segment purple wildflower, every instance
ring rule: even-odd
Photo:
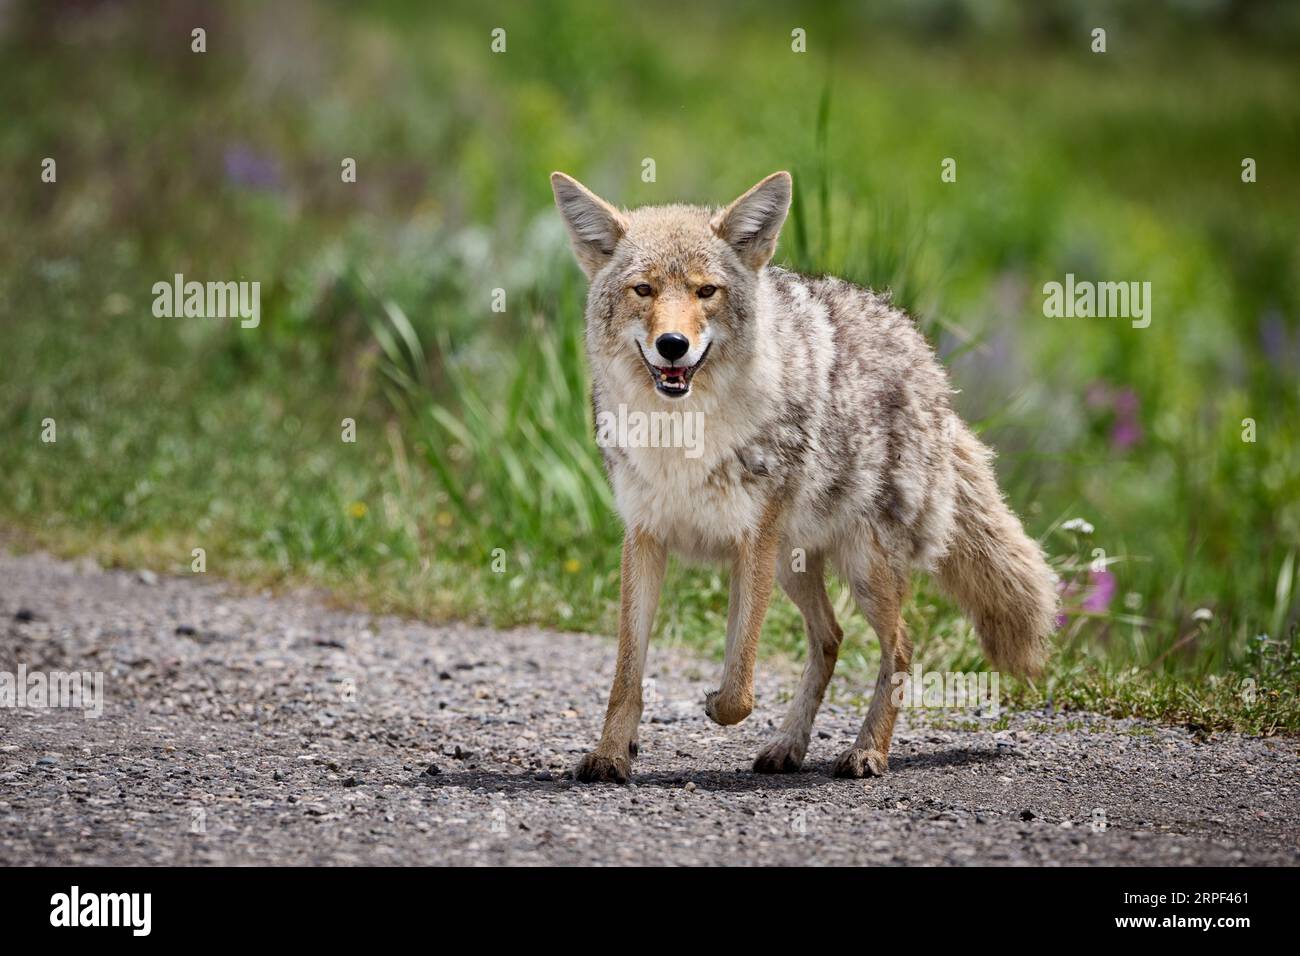
[[[1081,605],[1083,611],[1093,613],[1106,613],[1115,595],[1117,588],[1117,584],[1114,574],[1108,570],[1089,571],[1089,582],[1091,586],[1084,598]]]
[[[1144,434],[1140,421],[1140,397],[1132,387],[1114,389],[1104,381],[1095,381],[1088,386],[1085,393],[1085,402],[1088,407],[1113,414],[1109,438],[1111,446],[1116,450],[1125,451],[1141,443]]]
[[[1140,423],[1135,420],[1126,420],[1122,419],[1115,422],[1110,433],[1110,442],[1115,449],[1123,451],[1133,447],[1141,442],[1143,433]]]
[[[277,164],[272,157],[261,154],[244,144],[236,144],[225,149],[223,156],[225,178],[234,185],[258,189],[276,189],[280,184],[280,176]]]

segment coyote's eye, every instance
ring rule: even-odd
[[[650,285],[642,283],[634,286],[634,290],[638,296],[643,297],[649,296],[654,292]]]
[[[712,297],[717,290],[715,286],[711,285],[702,285],[697,291],[697,295],[699,298],[706,299]]]

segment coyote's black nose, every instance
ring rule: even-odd
[[[669,361],[675,361],[687,353],[690,347],[689,341],[685,335],[677,332],[669,332],[661,335],[656,339],[656,349],[662,357]]]

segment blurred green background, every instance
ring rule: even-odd
[[[995,447],[1008,496],[1063,575],[1066,613],[1051,674],[1013,690],[1014,702],[1152,715],[1212,730],[1299,731],[1296,558],[1300,547],[1300,59],[1300,6],[1283,2],[1016,3],[939,0],[797,5],[578,2],[480,3],[0,3],[0,262],[0,520],[12,542],[190,574],[191,548],[205,547],[209,573],[257,584],[322,584],[345,603],[410,614],[613,631],[620,531],[592,438],[581,340],[582,282],[551,204],[547,174],[563,168],[622,206],[678,200],[723,203],[774,169],[792,169],[798,190],[776,261],[893,290],[946,357],[961,411]],[[658,622],[659,639],[721,653],[726,573],[674,566]],[[179,272],[188,279],[261,282],[262,323],[154,318],[152,285]],[[1069,272],[1082,280],[1152,282],[1152,323],[1044,317],[1042,287]],[[907,612],[927,669],[982,667],[970,627],[923,582]],[[877,649],[841,587],[832,592],[851,637],[844,660],[868,681]],[[780,598],[764,630],[767,653],[803,655],[798,614]],[[41,182],[43,158],[57,160],[57,182]],[[945,157],[957,160],[957,182],[940,182]],[[341,441],[342,419],[355,419],[357,442]],[[206,53],[191,51],[193,28],[206,30]],[[1258,182],[1241,181],[1245,157],[1256,160]],[[44,419],[56,420],[57,443],[40,440]],[[1106,29],[1106,53],[1091,52],[1095,27]],[[343,159],[356,160],[356,183],[341,181]],[[806,53],[792,51],[793,29],[806,30]],[[505,289],[506,312],[492,312],[493,289]]]

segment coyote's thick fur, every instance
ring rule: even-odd
[[[605,462],[625,527],[617,666],[600,743],[575,770],[577,780],[626,781],[636,751],[645,658],[668,553],[731,563],[730,605],[721,686],[706,697],[705,712],[720,724],[737,724],[752,711],[755,648],[774,582],[779,582],[805,618],[809,652],[799,691],[778,735],[757,754],[755,771],[796,771],[804,759],[814,718],[836,662],[841,636],[823,581],[828,561],[840,572],[881,643],[882,661],[874,696],[859,737],[834,763],[837,776],[884,773],[896,713],[891,677],[909,667],[912,646],[900,615],[913,569],[929,570],[972,620],[992,666],[1031,675],[1044,663],[1057,605],[1053,573],[1000,494],[987,450],[950,408],[947,374],[910,318],[883,297],[834,277],[809,277],[768,266],[789,207],[792,179],[779,171],[721,210],[677,204],[620,211],[565,174],[553,173],[551,183],[580,264],[590,280],[585,329],[596,414],[697,412],[703,425],[702,448],[604,447]]]

